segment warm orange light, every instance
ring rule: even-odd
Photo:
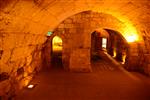
[[[125,53],[122,57],[122,61],[123,59],[122,64],[125,64],[126,55]]]
[[[24,83],[24,86],[27,86],[28,85],[30,80],[28,79],[26,79]]]
[[[107,44],[107,38],[102,38],[102,48],[105,48],[106,50]]]
[[[128,42],[134,42],[139,41],[139,37],[136,29],[130,22],[126,22],[126,27],[123,29],[124,31],[123,35],[127,41]]]
[[[52,43],[53,47],[53,51],[61,51],[62,49],[62,40],[59,36],[55,36],[53,39]]]
[[[30,90],[31,89],[35,86],[31,84],[27,86]]]
[[[135,42],[137,39],[138,38],[134,35],[130,36],[127,36],[126,38],[128,43],[129,42]]]
[[[114,59],[115,58],[117,54],[116,51],[116,49],[114,49],[113,54]]]

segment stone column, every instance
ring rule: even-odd
[[[128,54],[126,55],[128,55],[126,59],[125,68],[132,71],[135,70],[133,71],[138,70],[138,63],[139,59],[138,50],[138,44],[136,43],[129,43]]]
[[[74,34],[72,32],[72,36],[73,35],[71,40],[70,41],[72,45],[71,47],[70,58],[70,64],[69,64],[70,66],[69,67],[70,71],[81,72],[91,72],[90,59],[90,52],[91,38],[91,34],[89,34],[89,30],[87,28],[83,28],[81,29],[77,29],[78,32]]]
[[[70,71],[81,72],[91,72],[90,59],[90,48],[76,48],[78,49],[74,49],[71,54],[70,59]]]

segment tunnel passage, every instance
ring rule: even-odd
[[[63,50],[62,43],[62,39],[58,36],[54,36],[52,40],[52,53],[51,51],[52,55],[51,53],[52,56],[51,61],[52,67],[57,67],[55,68],[62,67],[62,48]]]
[[[109,34],[104,30],[102,29],[101,29],[94,31],[91,35],[91,60],[94,61],[95,59],[95,61],[99,59],[101,59],[101,55],[100,57],[102,51],[103,52],[107,52],[108,44]]]
[[[108,54],[109,54],[119,62],[123,64],[125,64],[129,55],[128,53],[129,45],[125,39],[119,32],[109,29],[104,29],[109,33],[110,37],[109,39],[109,43],[108,50],[107,48]]]
[[[126,25],[123,23],[118,19],[111,15],[107,14],[89,11],[86,11],[79,13],[72,16],[66,19],[59,24],[55,29],[52,36],[50,36],[50,40],[51,42],[54,35],[58,35],[63,37],[63,43],[62,60],[62,64],[64,68],[71,71],[75,71],[88,72],[92,71],[91,64],[91,58],[96,57],[100,57],[101,53],[105,51],[106,52],[116,59],[116,60],[125,65],[125,67],[129,70],[134,70],[139,68],[138,65],[139,56],[138,43],[136,42],[132,42],[126,43],[128,42],[128,38],[124,32],[125,29],[126,31]],[[50,59],[46,59],[51,63],[54,62]],[[49,58],[53,58],[49,54]],[[49,50],[53,46],[50,46]],[[111,19],[111,24],[110,22]],[[137,38],[132,38],[135,39]]]
[[[2,93],[4,94],[9,91],[4,91],[10,84],[12,87],[16,87],[9,81],[12,80],[16,83],[18,83],[17,86],[22,87],[26,86],[31,79],[35,72],[46,66],[51,66],[51,56],[47,54],[51,54],[51,49],[45,49],[45,44],[50,48],[50,43],[49,45],[44,42],[48,40],[46,35],[48,31],[58,31],[62,34],[64,34],[64,49],[62,56],[63,65],[67,66],[67,69],[78,69],[83,69],[81,71],[86,69],[90,69],[90,48],[91,44],[90,35],[95,29],[100,28],[109,28],[117,31],[121,33],[124,37],[129,38],[135,38],[134,33],[136,33],[135,28],[140,38],[143,38],[143,41],[140,41],[129,43],[129,54],[127,68],[130,69],[136,69],[140,70],[145,73],[150,75],[150,52],[149,21],[149,0],[129,0],[121,1],[123,0],[118,0],[114,2],[114,0],[69,0],[71,1],[65,0],[62,1],[56,0],[2,0],[0,2],[0,60],[0,76],[3,76],[3,72],[11,78],[9,79],[5,78],[4,74],[4,78],[6,80],[0,81],[0,83],[3,88]],[[17,71],[21,68],[25,69],[22,73],[16,76]],[[74,60],[77,60],[77,64],[74,64]],[[79,51],[82,55],[78,55]],[[83,66],[81,68],[77,65],[79,65]],[[78,46],[74,45],[78,43]],[[90,10],[93,14],[88,11]],[[84,66],[89,66],[85,68]],[[4,85],[4,83],[8,83]],[[71,42],[76,41],[78,42]],[[76,59],[81,58],[83,59]]]
[[[128,54],[128,49],[129,45],[125,39],[119,32],[109,29],[98,29],[92,33],[91,36],[91,64],[97,63],[102,60],[107,60],[105,61],[110,62],[106,55],[104,54],[106,53],[110,55],[110,56],[121,64],[125,65],[129,55]],[[99,67],[101,67],[100,65]]]

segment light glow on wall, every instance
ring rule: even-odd
[[[126,55],[125,53],[122,57],[123,62],[121,63],[124,64],[125,64]]]
[[[128,42],[135,42],[137,39],[138,38],[134,35],[130,36],[127,36],[126,38]]]
[[[124,29],[124,35],[123,33],[124,36],[128,43],[129,42],[135,42],[140,40],[136,30],[131,24],[126,25],[129,26]]]
[[[116,49],[114,49],[113,54],[114,59],[115,58],[117,54],[116,51]]]
[[[107,44],[107,38],[102,38],[102,48],[105,48],[106,50]]]
[[[59,36],[55,36],[52,41],[53,52],[54,51],[62,51],[62,40]]]
[[[98,8],[95,8],[91,9],[95,12],[104,13],[108,12],[106,13],[109,14],[120,21],[122,24],[123,25],[119,25],[119,29],[118,27],[117,31],[120,32],[127,41],[128,42],[132,42],[141,41],[142,39],[139,33],[138,33],[136,28],[133,24],[133,22],[131,22],[128,18],[128,17],[123,16],[119,13],[112,10],[104,9],[103,10]]]

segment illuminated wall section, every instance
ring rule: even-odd
[[[52,45],[54,53],[55,52],[62,51],[62,40],[59,36],[55,36],[52,41]]]
[[[106,49],[107,45],[107,38],[102,38],[102,48],[105,49]]]
[[[139,33],[138,33],[136,28],[129,19],[114,11],[114,12],[110,10],[111,11],[108,10],[104,11],[106,10],[101,11],[98,9],[93,9],[92,11],[96,12],[109,14],[119,20],[119,21],[125,26],[121,28],[120,26],[117,31],[119,31],[127,41],[127,42],[131,43],[129,42],[138,42],[142,40],[143,39],[139,37],[141,37]],[[113,23],[111,24],[115,24],[117,23]]]

